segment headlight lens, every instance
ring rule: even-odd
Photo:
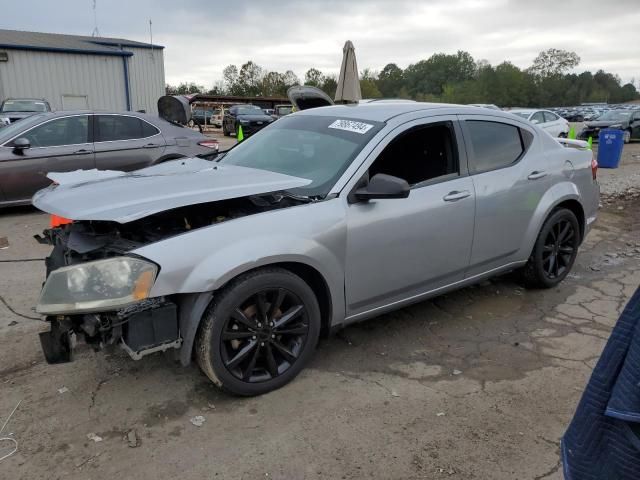
[[[10,122],[9,118],[5,117],[0,117],[0,125],[2,125],[6,126],[10,124]]]
[[[240,120],[240,124],[244,125],[248,125],[249,123],[249,121],[245,120]]]
[[[613,124],[615,125],[611,125],[607,128],[614,129],[621,129],[623,128],[622,124]]]
[[[132,257],[116,257],[108,259],[96,261],[60,268],[50,274],[44,286],[37,306],[36,311],[42,314],[49,315],[68,313],[77,313],[107,310],[111,308],[119,308],[147,298],[155,281],[158,270],[157,265],[144,260]]]

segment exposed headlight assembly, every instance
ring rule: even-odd
[[[6,126],[10,124],[10,119],[6,117],[0,117],[0,126]]]
[[[108,259],[89,262],[57,269],[50,273],[42,290],[36,310],[40,314],[49,315],[102,311],[119,308],[147,298],[155,281],[158,270],[157,265],[148,261],[132,257],[116,257]]]
[[[621,124],[613,124],[615,125],[611,125],[607,128],[614,129],[623,129],[623,125]]]

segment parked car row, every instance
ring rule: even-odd
[[[621,110],[611,110],[598,117],[592,121],[587,121],[584,127],[578,134],[578,139],[586,139],[590,137],[597,139],[601,130],[606,128],[622,130],[624,143],[628,143],[633,139],[640,139],[640,109],[630,110]]]

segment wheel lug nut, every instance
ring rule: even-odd
[[[256,325],[260,328],[263,326],[261,325],[263,324],[259,323]]]
[[[264,342],[261,342],[261,346],[264,346]]]
[[[275,334],[271,334],[273,335],[270,337],[275,338]]]
[[[251,338],[254,340],[257,338],[255,335]]]

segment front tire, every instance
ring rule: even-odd
[[[280,268],[265,268],[242,275],[214,295],[214,300],[203,316],[196,341],[196,355],[199,366],[212,382],[226,391],[240,396],[251,396],[263,394],[283,386],[295,378],[313,356],[320,332],[320,311],[317,299],[309,286],[299,276]]]
[[[580,240],[580,226],[574,213],[566,208],[561,208],[556,210],[548,217],[540,231],[529,260],[522,270],[522,275],[525,286],[529,288],[551,288],[559,284],[569,273],[576,259]]]

